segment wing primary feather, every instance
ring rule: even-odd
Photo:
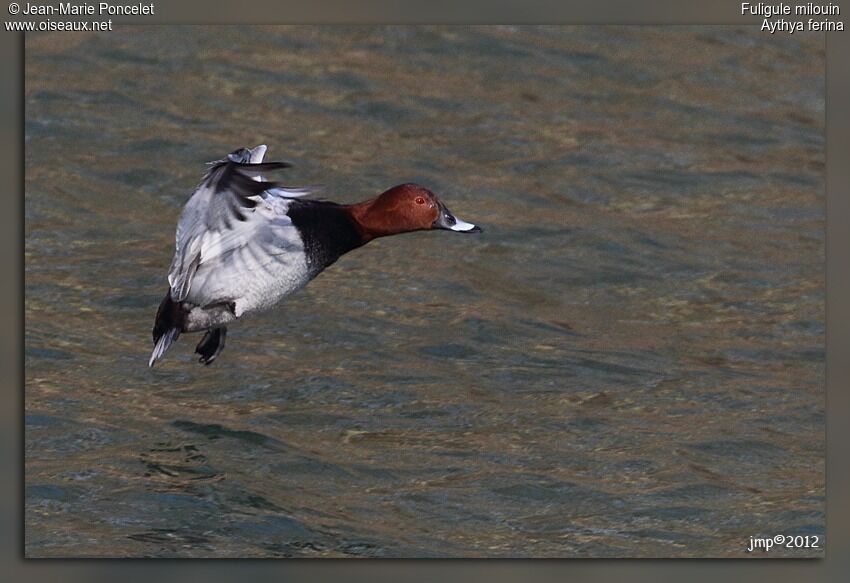
[[[239,162],[227,161],[231,164],[241,169],[252,169],[262,171],[266,171],[289,168],[293,166],[291,163],[283,161],[254,163],[246,162]]]
[[[280,186],[268,189],[263,195],[263,199],[268,195],[286,198],[297,198],[309,195],[314,193],[321,189],[321,187],[317,186],[292,187],[288,186]]]
[[[197,253],[192,259],[188,266],[180,270],[171,286],[171,297],[174,302],[182,302],[188,295],[191,285],[192,279],[201,259],[200,253]]]
[[[233,171],[222,175],[215,188],[219,192],[229,189],[241,197],[246,198],[260,195],[268,189],[283,187],[282,183],[274,181],[259,181],[252,178],[239,171]]]
[[[250,221],[263,220],[270,227],[287,226],[274,200],[300,197],[312,192],[314,188],[286,187],[281,182],[264,180],[261,173],[292,167],[288,162],[261,162],[266,147],[258,146],[252,150],[243,148],[232,153],[223,159],[211,162],[204,178],[185,208],[177,229],[175,256],[169,273],[170,295],[174,302],[184,301],[189,296],[196,271],[203,262],[238,246],[249,245],[257,227],[247,227],[247,231],[239,225],[259,225]],[[264,200],[264,207],[276,212],[273,217],[253,218],[259,203]],[[254,263],[261,262],[260,258],[254,257]]]

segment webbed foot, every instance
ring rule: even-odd
[[[199,361],[201,363],[207,365],[212,363],[225,347],[226,327],[219,327],[207,331],[196,347],[195,352],[201,355]]]

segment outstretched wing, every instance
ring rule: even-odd
[[[175,255],[168,276],[172,301],[181,302],[188,296],[194,276],[200,265],[244,247],[263,246],[280,229],[291,228],[291,221],[286,214],[289,198],[306,195],[310,190],[287,188],[276,182],[263,180],[262,173],[291,166],[281,162],[262,163],[262,158],[265,152],[265,145],[251,150],[244,148],[231,153],[227,158],[214,163],[184,208],[177,227]],[[254,253],[262,253],[262,249],[256,249]]]

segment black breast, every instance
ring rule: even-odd
[[[362,245],[363,241],[361,236],[348,212],[339,204],[327,201],[295,200],[290,205],[287,213],[303,240],[311,276],[315,276],[324,269],[332,264],[343,254]]]

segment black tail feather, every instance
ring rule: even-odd
[[[158,309],[152,333],[154,345],[154,349],[149,360],[149,366],[152,367],[157,361],[161,359],[169,348],[177,339],[184,326],[185,314],[180,305],[174,302],[171,298],[169,289],[162,301]]]

